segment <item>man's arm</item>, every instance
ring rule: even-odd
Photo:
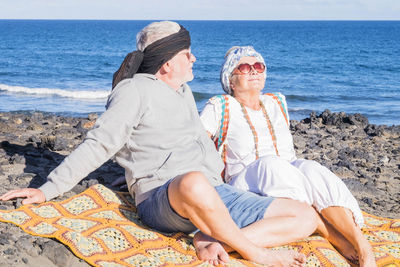
[[[25,197],[23,204],[38,203],[51,199],[73,188],[81,180],[109,159],[123,147],[131,134],[133,129],[139,122],[141,116],[140,111],[140,97],[136,90],[132,80],[127,80],[119,84],[113,91],[109,98],[107,109],[97,121],[93,129],[88,132],[84,142],[80,145],[55,169],[50,173],[45,184],[38,189],[28,188],[11,191],[0,197],[0,200],[7,200],[18,197]]]

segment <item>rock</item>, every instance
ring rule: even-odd
[[[85,187],[85,186],[81,184],[78,184],[71,189],[74,193],[78,194],[84,191],[87,187]]]
[[[373,203],[371,198],[367,197],[364,197],[360,200],[362,201],[368,205],[368,206],[372,207]]]
[[[77,125],[75,127],[79,132],[83,134],[85,133],[94,126],[95,122],[95,121],[94,121],[83,120],[79,121]]]
[[[41,137],[40,138],[40,147],[44,149],[48,148],[49,149],[53,150],[55,144],[56,136],[43,136]]]
[[[11,183],[9,184],[13,184],[17,183],[17,175],[13,174],[10,175],[9,174],[7,180]]]
[[[19,118],[18,118],[14,120],[14,123],[18,125],[22,124],[22,120]]]
[[[9,237],[10,239],[10,234],[5,233],[1,233],[0,236],[0,245],[3,245],[10,244]]]
[[[369,124],[365,129],[366,134],[370,136],[376,136],[380,137],[383,136],[384,130],[384,128],[380,126],[377,126],[373,124]]]
[[[309,127],[305,124],[301,123],[297,123],[294,127],[295,131],[299,131],[301,133],[306,133],[306,132],[308,128]]]
[[[37,136],[33,135],[34,136],[30,136],[27,140],[28,142],[39,143],[41,142],[41,138],[40,140]]]
[[[97,179],[92,179],[88,180],[84,180],[82,181],[82,185],[84,188],[88,188],[99,183]]]
[[[96,113],[90,113],[89,115],[88,113],[88,118],[90,121],[94,121],[98,119],[98,114]]]
[[[43,136],[45,137],[41,137],[41,140],[40,147],[45,149],[49,149],[53,151],[58,151],[67,150],[68,148],[68,143],[65,138],[61,137],[53,136]]]
[[[19,251],[24,252],[33,257],[37,257],[39,254],[40,250],[41,249],[33,245],[33,237],[29,236],[24,236],[17,241],[19,242],[16,242],[16,247],[17,247]]]
[[[57,242],[53,241],[47,243],[45,243],[43,247],[42,255],[46,257],[50,260],[57,266],[63,267],[65,266],[69,266],[69,263],[74,256],[71,253],[65,246]]]
[[[22,203],[23,199],[19,198],[14,200],[13,199],[13,204],[15,209],[16,209],[22,206]]]
[[[26,162],[25,157],[21,155],[17,154],[13,154],[15,155],[11,156],[10,161],[9,159],[10,164],[25,164]]]
[[[43,117],[43,113],[39,112],[34,112],[31,116],[32,121],[36,123],[41,123],[43,119],[44,115]]]
[[[365,128],[369,123],[368,118],[363,115],[362,115],[358,113],[354,113],[356,114],[351,114],[348,116],[348,120],[350,124],[355,125],[356,125],[361,128]]]
[[[68,143],[66,139],[61,137],[57,137],[55,140],[54,146],[53,149],[54,151],[58,151],[67,150],[68,148]]]
[[[95,121],[91,121],[84,123],[82,127],[85,129],[89,130],[89,129],[93,128],[94,124],[95,126]]]
[[[384,156],[380,156],[378,159],[378,161],[381,165],[385,165],[389,163],[389,159],[385,154]]]
[[[16,249],[14,248],[8,248],[2,252],[6,255],[14,255],[16,253]]]

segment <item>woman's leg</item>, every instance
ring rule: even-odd
[[[370,245],[363,235],[360,229],[364,222],[361,211],[356,200],[341,179],[325,167],[315,161],[305,160],[297,160],[291,163],[298,168],[305,176],[309,182],[314,202],[313,204],[325,219],[353,245],[358,254],[359,258],[360,266],[376,266],[374,255]]]
[[[275,156],[265,156],[250,165],[231,180],[230,184],[238,188],[256,193],[262,195],[267,195],[275,197],[297,199],[310,205],[313,204],[312,188],[307,178],[299,169],[288,161]],[[318,214],[318,224],[317,233],[323,236],[331,243],[347,258],[352,259],[356,256],[356,252],[350,243],[337,231]],[[279,210],[274,210],[273,205],[269,209],[269,214],[273,214],[279,217]],[[285,211],[290,210],[294,213],[298,212],[295,207],[286,207]],[[263,246],[269,246],[272,244],[264,243]],[[253,240],[258,237],[252,237]]]
[[[320,214],[341,233],[354,247],[358,253],[359,262],[360,266],[377,267],[373,251],[371,246],[362,233],[359,227],[355,224],[352,213],[349,209],[342,207],[332,207],[334,206],[323,209]]]
[[[264,156],[251,164],[230,180],[229,184],[235,187],[246,191],[250,191],[259,195],[270,196],[278,198],[288,198],[304,202],[310,205],[312,204],[311,196],[307,194],[307,190],[304,188],[307,186],[307,182],[304,176],[297,168],[293,166],[287,161],[276,156]]]

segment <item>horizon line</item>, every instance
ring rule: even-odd
[[[101,19],[79,18],[19,18],[15,19],[9,18],[0,18],[0,21],[9,20],[41,20],[64,21],[162,21],[166,20],[175,21],[367,21],[400,21],[400,19]]]

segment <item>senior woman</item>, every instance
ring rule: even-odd
[[[227,95],[217,96],[210,99],[201,114],[201,119],[206,129],[215,142],[225,162],[225,170],[223,175],[226,182],[238,188],[251,191],[258,194],[295,199],[313,205],[323,218],[339,232],[349,242],[348,246],[338,244],[333,236],[326,236],[348,259],[354,260],[354,250],[357,254],[360,266],[376,266],[371,246],[364,237],[360,229],[364,223],[362,214],[357,202],[342,180],[325,167],[314,161],[297,158],[294,151],[293,140],[289,127],[289,118],[284,95],[278,94],[261,94],[266,78],[266,68],[264,58],[250,46],[232,48],[227,52],[221,72],[221,81],[223,88]]]

